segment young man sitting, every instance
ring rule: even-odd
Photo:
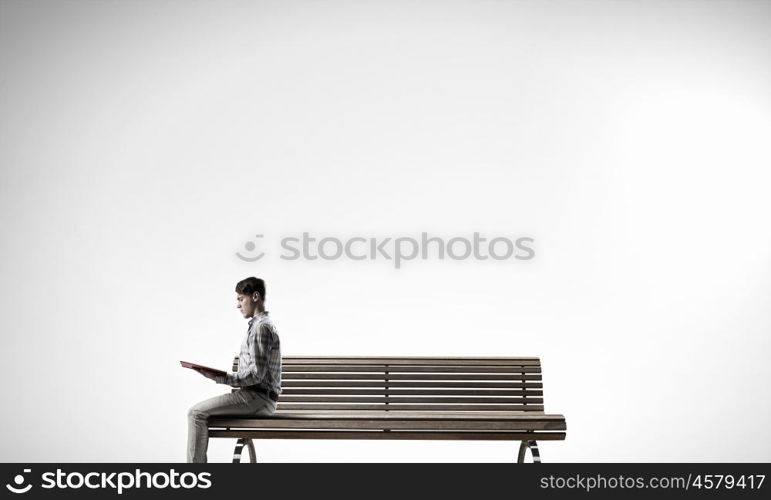
[[[206,463],[208,443],[208,417],[214,415],[240,415],[259,416],[272,414],[276,409],[278,398],[281,392],[281,362],[280,343],[277,330],[264,306],[265,298],[265,283],[261,278],[249,277],[236,284],[237,306],[244,318],[250,319],[246,335],[241,346],[237,372],[218,375],[203,369],[196,369],[196,371],[220,384],[227,384],[240,390],[204,400],[193,406],[188,412],[188,436],[187,463]]]

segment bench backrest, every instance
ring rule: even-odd
[[[512,358],[498,357],[332,357],[284,356],[282,360],[282,392],[278,405],[278,410],[361,410],[464,411],[487,410],[544,412],[540,359],[533,357]],[[234,370],[238,367],[235,359]]]

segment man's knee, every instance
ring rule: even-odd
[[[208,414],[201,410],[199,410],[195,405],[188,410],[188,419],[197,420],[205,420],[208,418]]]

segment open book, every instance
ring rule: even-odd
[[[202,369],[209,372],[213,373],[217,375],[226,375],[226,372],[221,370],[189,362],[184,361],[180,361],[181,366],[186,368],[197,369]]]

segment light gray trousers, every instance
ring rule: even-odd
[[[261,416],[266,416],[275,412],[277,404],[266,395],[247,389],[240,389],[233,392],[213,397],[200,402],[189,409],[188,414],[188,434],[187,463],[207,463],[208,433],[208,417],[216,415]]]

